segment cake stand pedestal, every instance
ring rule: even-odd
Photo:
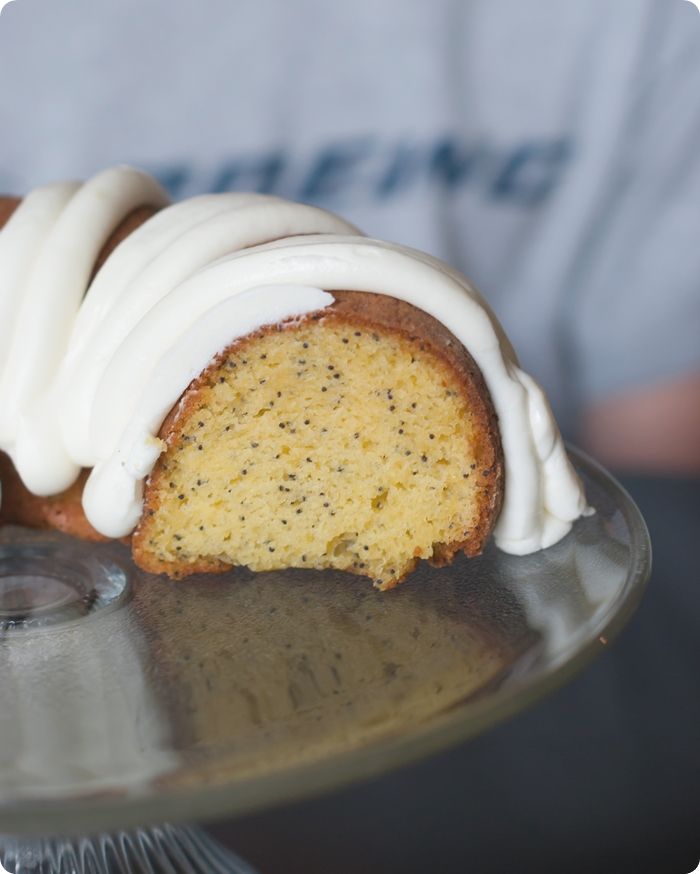
[[[254,869],[241,859],[221,846],[199,828],[165,826],[118,832],[110,835],[100,834],[92,838],[18,839],[0,835],[0,863],[9,874],[212,874],[255,874]]]
[[[631,499],[608,474],[576,450],[570,452],[596,514],[580,519],[563,541],[537,555],[507,556],[490,544],[482,556],[440,569],[420,567],[407,583],[380,595],[363,579],[333,572],[289,571],[254,575],[244,570],[174,583],[139,571],[122,543],[89,544],[59,534],[0,527],[0,863],[9,874],[250,874],[252,868],[197,829],[178,824],[235,815],[337,787],[423,757],[469,738],[524,708],[566,681],[607,645],[631,615],[642,594],[650,571],[650,546],[645,524]]]

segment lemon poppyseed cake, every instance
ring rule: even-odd
[[[158,184],[145,174],[120,166],[85,183],[50,186],[0,206],[0,372],[0,440],[4,520],[54,526],[83,537],[129,538],[137,565],[175,578],[242,565],[260,571],[292,567],[341,569],[369,577],[382,589],[403,579],[421,558],[444,565],[459,551],[478,555],[492,530],[500,547],[512,553],[528,553],[560,540],[586,506],[543,392],[518,366],[514,352],[484,301],[461,275],[423,253],[364,237],[340,218],[319,209],[255,194],[208,195],[170,206]]]

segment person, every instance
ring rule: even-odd
[[[430,251],[466,272],[489,299],[528,369],[544,385],[565,434],[617,469],[700,472],[700,155],[696,148],[700,124],[700,16],[686,0],[592,0],[574,5],[553,1],[483,0],[420,2],[360,0],[350,5],[272,0],[238,3],[216,0],[174,6],[166,0],[63,1],[59,4],[20,0],[5,7],[0,24],[0,190],[20,194],[51,180],[86,176],[114,162],[132,163],[155,173],[177,198],[205,191],[250,189],[307,201],[338,211],[368,233]]]
[[[695,536],[700,518],[700,151],[700,15],[688,0],[536,0],[358,0],[345,4],[308,0],[200,0],[188,4],[162,0],[14,0],[0,14],[0,191],[19,194],[57,179],[86,177],[113,163],[128,162],[155,173],[177,199],[202,192],[250,189],[308,201],[337,211],[370,234],[428,250],[471,276],[504,324],[526,368],[544,385],[566,435],[625,476],[649,523],[654,544],[654,581],[628,631],[578,681],[518,718],[449,754],[321,800],[224,825],[221,833],[265,871],[628,871],[691,870],[678,861],[697,857],[698,593]]]

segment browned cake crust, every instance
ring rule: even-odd
[[[86,518],[81,505],[83,487],[88,474],[87,470],[82,471],[78,480],[67,490],[54,496],[46,497],[38,497],[29,492],[23,484],[10,459],[5,453],[0,452],[0,482],[2,486],[2,504],[0,508],[0,524],[17,524],[40,529],[55,529],[82,539],[98,541],[107,539],[93,528]]]
[[[478,424],[475,431],[479,454],[485,461],[478,520],[466,540],[437,544],[430,563],[439,566],[449,563],[459,550],[471,556],[481,552],[500,512],[503,493],[503,457],[497,419],[483,377],[470,355],[445,326],[424,312],[402,301],[382,295],[351,291],[332,292],[336,302],[322,313],[306,317],[318,320],[331,320],[351,326],[393,333],[412,341],[418,340],[443,363],[449,381],[457,380]],[[88,471],[83,471],[78,481],[65,492],[47,498],[34,496],[23,485],[7,456],[0,452],[0,478],[3,494],[0,523],[16,523],[39,528],[53,528],[84,539],[95,540],[104,539],[88,522],[82,509],[81,494]],[[228,570],[230,565],[206,560],[181,567],[164,566],[143,547],[147,516],[157,509],[162,465],[160,461],[146,482],[144,515],[132,538],[134,560],[144,569],[154,572],[166,571],[172,576]],[[179,437],[187,419],[187,411],[196,405],[199,391],[231,350],[254,340],[258,333],[237,341],[221,353],[205,372],[192,382],[163,424],[159,435],[169,446]],[[125,218],[106,243],[95,266],[95,273],[116,246],[156,211],[143,206]],[[0,197],[0,228],[4,225],[21,200],[16,198]],[[285,326],[273,326],[263,329],[264,333],[282,330]]]
[[[430,563],[436,566],[448,565],[460,550],[470,557],[480,554],[494,526],[501,508],[503,492],[503,456],[497,418],[481,372],[468,352],[447,328],[428,314],[403,301],[383,295],[350,291],[334,291],[335,303],[321,313],[294,320],[297,325],[309,320],[337,322],[353,329],[374,330],[397,335],[412,342],[419,341],[421,349],[431,352],[445,368],[445,379],[451,384],[457,383],[474,416],[475,454],[483,460],[477,521],[466,539],[435,545]],[[143,569],[155,573],[166,573],[175,578],[198,573],[224,572],[231,569],[232,565],[206,558],[196,563],[164,562],[148,550],[149,520],[158,510],[167,472],[165,466],[166,449],[146,482],[144,493],[144,514],[131,539],[134,561]],[[236,341],[224,350],[188,388],[161,427],[159,436],[169,448],[178,444],[188,426],[192,412],[199,407],[201,394],[232,351],[240,352],[262,335],[284,330],[285,324],[267,327]],[[392,584],[403,580],[412,568]]]
[[[20,198],[4,196],[0,196],[0,228],[2,228],[22,200]]]

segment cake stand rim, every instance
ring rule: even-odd
[[[95,834],[163,823],[205,822],[240,816],[335,791],[428,758],[471,739],[542,700],[577,675],[618,636],[636,610],[646,590],[651,571],[652,551],[647,524],[632,497],[613,475],[583,451],[567,443],[567,450],[577,470],[615,498],[615,506],[621,510],[629,531],[631,559],[625,582],[602,619],[579,649],[549,673],[545,672],[524,685],[502,687],[476,703],[470,698],[446,712],[438,725],[430,721],[415,731],[382,739],[335,757],[213,787],[203,782],[194,788],[144,791],[127,797],[100,798],[93,795],[0,803],[0,833],[18,836]],[[91,822],[86,831],[75,824],[82,820]]]

